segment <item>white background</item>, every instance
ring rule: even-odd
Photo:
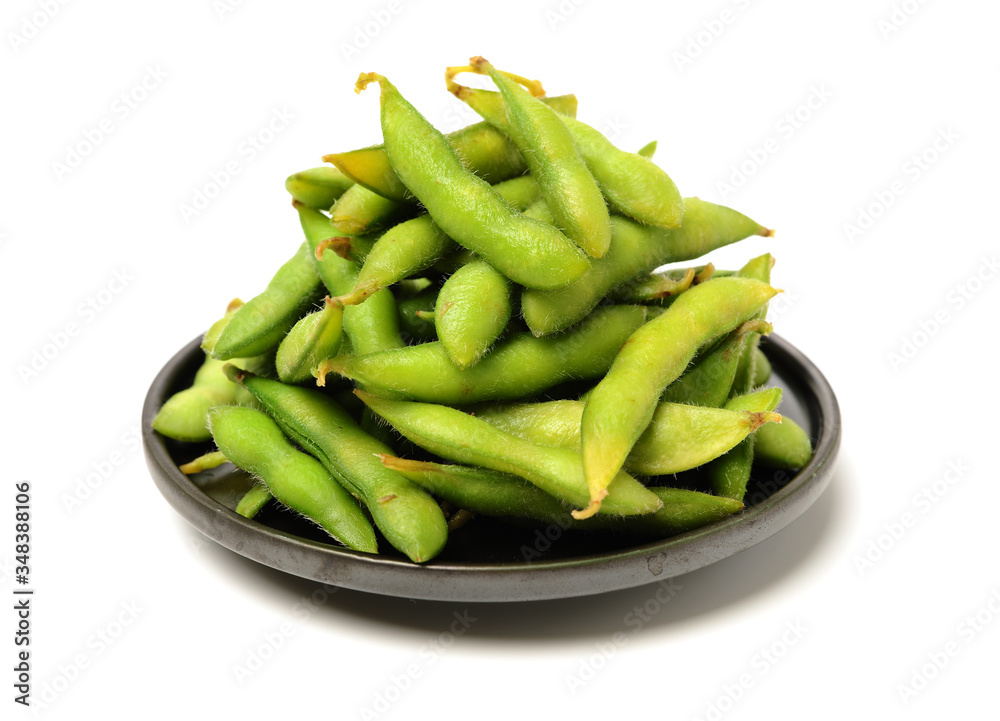
[[[0,16],[3,108],[0,267],[6,337],[3,358],[4,438],[0,594],[12,591],[14,482],[32,482],[33,694],[51,698],[43,717],[78,718],[86,711],[122,719],[128,710],[168,715],[365,719],[380,694],[397,699],[381,717],[573,718],[932,718],[975,716],[992,704],[1000,636],[997,511],[996,257],[998,6],[990,2],[605,2],[232,2],[55,2],[8,0]],[[722,268],[769,250],[778,258],[773,280],[787,293],[775,330],[810,355],[836,388],[844,416],[843,446],[830,489],[793,527],[737,557],[677,579],[678,592],[635,634],[625,618],[655,595],[655,586],[566,601],[510,605],[436,604],[341,591],[303,614],[315,584],[267,570],[200,538],[157,494],[135,441],[142,399],[156,371],[215,319],[232,296],[253,297],[301,241],[282,181],[326,153],[379,142],[376,94],[352,92],[359,70],[384,72],[440,128],[452,130],[476,119],[443,89],[442,70],[475,54],[544,82],[549,94],[577,93],[580,117],[631,150],[658,138],[658,159],[685,194],[726,203],[777,229],[776,238],[747,240],[712,259]],[[0,715],[11,718],[15,619],[11,610],[0,616]],[[180,211],[233,160],[241,171],[195,216]],[[955,652],[922,690],[904,699],[900,690],[948,647]],[[427,651],[464,611],[477,620],[444,653]],[[252,157],[243,150],[277,112],[293,118]],[[68,154],[89,137],[100,141],[70,169]],[[271,657],[251,676],[236,674],[257,651]],[[85,499],[81,479],[111,466]],[[873,216],[857,234],[848,228],[866,207]],[[739,188],[724,188],[742,163],[747,176]],[[395,681],[415,663],[419,674],[412,684]],[[629,632],[627,643],[609,651],[619,631]],[[52,351],[70,323],[76,334]]]

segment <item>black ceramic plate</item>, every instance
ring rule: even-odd
[[[166,398],[190,384],[204,357],[196,338],[168,362],[151,385],[143,407],[143,441],[148,468],[162,495],[185,519],[206,536],[241,555],[287,573],[343,587],[392,596],[449,601],[529,601],[594,594],[656,582],[709,565],[755,545],[787,526],[816,500],[828,484],[840,440],[840,415],[835,395],[821,372],[798,350],[774,334],[762,342],[774,369],[769,385],[778,385],[785,390],[779,412],[797,421],[811,436],[816,453],[808,465],[797,473],[754,470],[744,512],[698,530],[656,542],[638,542],[632,537],[565,530],[555,525],[543,529],[515,526],[480,517],[452,534],[443,553],[427,564],[414,564],[380,540],[380,556],[353,551],[327,543],[321,530],[273,503],[250,521],[232,510],[251,483],[247,475],[229,465],[188,478],[179,471],[177,466],[213,448],[211,444],[184,444],[164,438],[151,430],[151,421]],[[697,483],[681,475],[679,482]]]

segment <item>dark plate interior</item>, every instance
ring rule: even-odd
[[[816,500],[828,482],[840,439],[840,416],[834,393],[820,371],[802,354],[778,335],[762,339],[774,372],[768,384],[784,389],[780,412],[798,422],[811,436],[816,451],[811,462],[797,473],[755,469],[747,494],[747,508],[742,513],[691,533],[649,543],[631,536],[512,525],[486,518],[477,518],[452,534],[444,551],[430,563],[417,566],[380,540],[381,554],[376,556],[334,546],[319,528],[273,503],[250,521],[232,511],[252,481],[245,473],[227,465],[189,478],[180,473],[177,466],[214,448],[211,444],[179,443],[153,432],[149,423],[167,397],[190,384],[204,357],[197,338],[172,358],[155,378],[143,407],[143,436],[147,465],[160,491],[181,515],[205,535],[237,553],[288,573],[353,589],[403,597],[460,601],[509,601],[536,600],[592,594],[658,581],[713,563],[758,543],[790,523]],[[698,489],[696,474],[680,474],[675,483]]]

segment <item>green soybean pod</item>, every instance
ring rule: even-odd
[[[661,401],[691,404],[719,408],[723,406],[730,395],[744,347],[752,334],[766,334],[772,331],[772,325],[758,318],[742,324],[725,337],[714,346],[699,354],[681,376],[667,387],[661,397]]]
[[[330,223],[340,234],[355,235],[369,233],[399,221],[402,217],[411,212],[411,207],[383,197],[360,185],[354,185],[343,193],[330,209]]]
[[[698,349],[746,321],[777,291],[765,283],[744,278],[719,278],[699,285],[681,295],[663,314],[636,330],[622,348],[605,377],[592,391],[586,402],[581,425],[582,448],[587,484],[591,494],[590,513],[598,509],[608,483],[621,467],[631,449],[651,420],[658,399],[667,385],[680,376]]]
[[[427,493],[398,474],[386,469],[378,459],[379,454],[392,453],[390,448],[361,430],[345,410],[322,392],[301,386],[293,386],[245,373],[229,366],[227,372],[250,391],[289,437],[323,464],[327,471],[367,508],[375,524],[392,546],[416,562],[428,561],[439,553],[447,540],[446,522],[440,508]]]
[[[754,454],[756,433],[750,435],[729,451],[705,466],[705,471],[713,492],[717,496],[730,498],[742,502],[749,481]],[[735,395],[727,401],[725,407],[729,409],[745,409],[752,407],[772,411],[778,406],[782,395],[781,388],[770,388],[758,392]]]
[[[556,226],[591,257],[599,258],[605,254],[611,242],[610,218],[601,191],[567,126],[557,113],[483,58],[477,57],[470,60],[471,67],[477,72],[488,75],[498,87],[505,106],[505,124],[500,129],[509,135],[525,159],[531,174],[539,184]]]
[[[766,410],[767,399],[761,397],[757,403],[741,410],[702,407],[676,403],[659,403],[650,423],[628,455],[623,466],[627,472],[644,476],[667,475],[692,469],[710,461],[729,450],[763,424],[780,421],[780,415]],[[579,401],[551,401],[479,408],[475,410],[477,417],[510,434],[530,442],[579,450],[581,421],[584,403]]]
[[[422,215],[392,227],[380,236],[365,259],[358,274],[356,285],[350,293],[340,298],[345,305],[361,303],[370,295],[402,279],[413,275],[428,268],[448,253],[455,250],[457,246],[437,225],[428,215]],[[493,187],[506,201],[519,210],[523,210],[540,197],[541,192],[533,178],[526,175],[499,183]]]
[[[632,448],[625,462],[626,469],[633,474],[651,476],[673,474],[699,467],[728,452],[761,427],[781,422],[781,415],[770,411],[739,411],[671,403],[662,403],[657,406],[649,426]]]
[[[435,324],[437,335],[450,359],[460,370],[472,366],[484,355],[504,330],[511,315],[511,289],[506,278],[481,259],[476,259],[459,269],[445,281],[437,297],[435,308]]]
[[[467,169],[491,183],[497,183],[524,174],[527,169],[524,159],[508,137],[485,122],[480,122],[450,133],[445,136]],[[396,174],[389,161],[384,144],[366,148],[324,156],[322,160],[335,164],[343,173],[362,185],[384,197],[401,202],[414,201],[413,196]],[[575,116],[578,100],[572,95],[546,97],[541,99],[561,115]]]
[[[705,471],[710,481],[713,494],[742,501],[745,495],[753,459],[754,437],[750,436],[727,453],[714,460],[706,466]]]
[[[241,300],[235,299],[229,303],[225,315],[211,326],[203,338],[202,347],[207,355],[189,387],[177,392],[167,399],[152,421],[152,428],[161,434],[175,440],[196,442],[209,440],[211,436],[207,426],[207,411],[216,405],[237,403],[236,385],[229,382],[222,371],[224,363],[211,358],[210,354],[218,337],[234,315],[243,304]],[[240,359],[242,365],[245,359]]]
[[[214,358],[221,360],[258,355],[275,350],[288,331],[315,301],[319,295],[321,283],[313,265],[308,244],[303,243],[295,255],[278,270],[264,291],[239,308],[219,337],[212,352]]]
[[[786,416],[782,422],[764,432],[763,427],[757,432],[753,447],[753,461],[767,467],[779,469],[798,469],[806,465],[812,457],[812,445],[808,434],[795,422]]]
[[[606,306],[597,310],[585,321],[566,333],[554,337],[536,338],[529,333],[513,333],[502,340],[474,366],[459,370],[453,363],[439,341],[363,355],[339,356],[329,362],[330,369],[354,381],[362,389],[386,398],[419,400],[428,402],[458,405],[483,401],[522,398],[542,391],[564,381],[597,378],[605,374],[629,335],[660,310],[643,306]]]
[[[579,157],[591,177],[614,209],[641,222],[667,228],[680,226],[683,213],[683,202],[675,184],[665,172],[646,157],[619,149],[599,131],[573,118],[557,116],[554,112],[547,115],[551,123],[562,122],[568,132],[563,134],[548,126],[540,144],[526,139],[523,144],[519,139],[523,125],[519,113],[522,108],[537,108],[540,100],[531,97],[520,85],[530,88],[534,95],[542,92],[538,82],[494,70],[483,58],[471,58],[469,66],[449,68],[446,72],[446,85],[451,92],[468,104],[494,126],[510,135],[519,146],[534,174],[543,179],[534,168],[534,159],[553,158],[559,163]],[[452,79],[463,71],[489,74],[500,89],[500,94],[461,86]],[[573,228],[565,225],[564,213],[559,206],[564,202],[556,192],[546,193],[546,198],[552,207],[557,227],[564,228],[569,236],[574,238]],[[589,184],[585,189],[575,188],[569,193],[591,207],[597,204],[603,208],[604,202],[592,199]],[[568,188],[569,184],[564,180],[557,184]],[[596,254],[587,252],[595,258],[604,253]],[[564,141],[563,145],[556,144],[559,139]]]
[[[239,398],[239,386],[230,382],[223,371],[226,362],[207,357],[196,373],[191,387],[180,391],[168,398],[152,421],[152,428],[161,434],[175,440],[194,442],[208,441],[211,437],[207,424],[208,411],[215,406],[236,404]],[[264,360],[259,358],[250,359],[232,359],[238,365],[260,369]]]
[[[207,354],[211,354],[219,337],[233,316],[244,304],[242,300],[238,298],[234,298],[229,303],[223,317],[213,323],[205,334],[202,340],[201,347]]]
[[[754,387],[761,386],[769,380],[772,373],[772,367],[769,359],[759,347],[754,350],[754,357],[753,362],[754,374],[752,384]]]
[[[695,285],[698,273],[696,267],[687,269],[651,274],[645,278],[614,291],[613,296],[617,301],[625,303],[648,303],[660,301],[666,298],[671,299]]]
[[[738,446],[707,466],[706,471],[716,495],[742,500],[751,474],[756,434],[752,434],[742,441]],[[752,386],[755,373],[755,351],[759,344],[759,335],[753,333],[741,351],[732,385],[731,394],[737,396],[747,393]],[[769,283],[774,260],[770,254],[764,254],[748,261],[736,274],[737,277],[750,278]],[[766,302],[753,318],[762,321],[768,311]]]
[[[738,395],[749,391],[753,386],[753,380],[755,373],[754,362],[756,358],[755,351],[759,348],[760,334],[751,336],[741,352],[739,364],[733,383],[733,393]],[[775,262],[773,256],[768,252],[747,262],[735,275],[738,277],[755,279],[770,284],[771,270]],[[767,313],[767,303],[755,314],[754,319],[764,320]]]
[[[554,400],[538,402],[495,402],[475,406],[472,410],[476,416],[503,431],[532,443],[580,450],[580,421],[583,410],[583,402],[570,400]]]
[[[313,378],[314,371],[318,369],[324,361],[336,355],[340,347],[342,338],[342,323],[344,307],[340,302],[327,296],[322,310],[311,313],[302,318],[289,332],[278,347],[275,359],[275,364],[279,379],[286,383],[301,383]]]
[[[544,520],[559,518],[570,519],[569,508],[553,496],[519,476],[479,467],[454,464],[442,464],[405,459],[386,454],[380,457],[382,464],[421,486],[430,493],[459,507],[483,515]]]
[[[383,135],[389,159],[398,176],[420,201],[440,228],[457,243],[479,254],[495,268],[513,281],[529,287],[554,288],[563,286],[582,276],[590,266],[587,258],[569,239],[552,226],[527,218],[503,200],[489,184],[465,169],[451,145],[383,76],[373,73],[360,75],[356,88],[360,92],[373,80],[381,85],[380,104]]]
[[[781,387],[772,387],[737,395],[731,396],[722,407],[728,410],[760,412],[768,412],[775,411],[780,403],[783,393]]]
[[[652,159],[657,149],[658,142],[654,139],[639,149],[635,154],[648,159]]]
[[[293,199],[310,207],[318,209],[327,209],[355,183],[334,167],[322,166],[298,172],[291,175],[285,180],[285,187]]]
[[[664,228],[675,228],[681,225],[684,209],[682,198],[676,186],[667,173],[645,156],[619,149],[599,131],[588,125],[572,118],[563,118],[582,156],[612,208],[640,222]]]
[[[397,300],[398,316],[398,321],[401,333],[419,343],[437,340],[436,329],[433,319],[427,321],[425,314],[429,313],[433,316],[437,296],[440,289],[438,285],[431,285],[414,295],[406,297],[401,297]],[[344,372],[341,368],[337,372]]]
[[[236,506],[236,513],[249,519],[253,519],[263,508],[274,497],[265,485],[261,484],[254,484],[243,496]]]
[[[386,400],[358,390],[354,391],[369,408],[385,419],[401,434],[419,446],[449,460],[476,465],[521,476],[547,493],[576,507],[587,506],[588,495],[579,452],[529,443],[502,431],[471,415],[454,408],[437,404]],[[623,472],[618,472],[609,485],[604,512],[615,515],[639,515],[657,510],[661,505],[659,500],[635,479]]]
[[[373,530],[357,503],[330,475],[317,460],[293,447],[277,424],[263,412],[244,407],[224,406],[215,408],[208,414],[213,437],[222,452],[231,462],[262,480],[271,494],[287,507],[301,514],[321,527],[332,537],[349,548],[370,553],[377,553],[377,544]]]
[[[663,538],[699,528],[738,512],[743,508],[743,503],[690,490],[655,486],[649,489],[663,504],[659,511],[639,516],[616,516],[600,514],[584,521],[575,520],[566,507],[547,494],[518,476],[475,467],[414,461],[387,456],[381,462],[439,497],[479,515],[536,520],[545,523],[555,523],[566,529],[600,531],[611,530],[617,533],[629,533]]]
[[[363,354],[391,348],[402,347],[404,343],[399,333],[398,319],[394,298],[389,289],[374,294],[365,304],[344,308],[343,331],[349,341],[354,352]],[[325,215],[318,211],[299,204],[294,204],[311,254],[311,260],[319,277],[331,296],[340,296],[350,292],[356,282],[358,271],[356,263],[338,256],[334,251],[322,249],[322,242],[332,236],[332,230]]]
[[[556,332],[569,327],[587,316],[610,291],[667,263],[684,261],[699,257],[711,251],[753,235],[769,236],[773,232],[744,215],[726,207],[687,197],[682,225],[672,230],[642,225],[620,216],[611,217],[612,242],[608,252],[602,258],[592,260],[590,271],[563,288],[554,290],[524,289],[521,299],[522,315],[532,332],[540,336]]]

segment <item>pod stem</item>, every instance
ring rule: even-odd
[[[457,83],[453,78],[462,73],[469,72],[480,75],[488,75],[490,69],[495,69],[490,63],[480,56],[470,58],[470,65],[447,67],[445,73],[445,79],[447,90],[463,101],[477,90]],[[543,97],[546,93],[540,81],[531,79],[505,71],[495,70],[498,72],[525,87],[533,97]]]
[[[242,386],[245,379],[252,374],[232,364],[228,363],[223,366],[223,371],[229,380]]]
[[[360,73],[355,85],[355,91],[358,95],[365,90],[370,83],[375,82],[381,84],[384,79],[385,80],[384,76],[374,72]]]
[[[701,274],[696,275],[693,268],[688,268],[682,278],[675,281],[665,277],[661,282],[661,287],[655,292],[650,295],[648,299],[658,299],[679,294],[698,282]]]
[[[345,306],[358,305],[380,289],[376,286],[372,285],[357,285],[349,293],[336,298]]]
[[[769,335],[773,330],[773,326],[771,323],[761,319],[753,319],[743,323],[736,331],[738,335],[744,335],[750,333],[757,333],[763,335]]]
[[[427,463],[411,459],[405,459],[389,454],[383,453],[377,455],[381,463],[387,468],[399,471],[416,471],[427,470],[433,466]]]
[[[179,470],[185,475],[189,475],[198,473],[215,468],[229,461],[221,451],[214,451],[203,455],[185,464],[179,466]]]
[[[776,412],[768,412],[750,412],[749,417],[750,429],[752,433],[765,424],[771,422],[778,423],[782,423],[782,416]]]
[[[313,369],[312,374],[316,379],[316,385],[319,387],[325,387],[325,378],[330,372],[335,372],[346,377],[345,370],[345,364],[342,357],[337,356],[325,360],[321,362]]]
[[[587,507],[581,510],[575,510],[571,511],[572,517],[577,520],[583,520],[591,517],[599,511],[603,498],[608,495],[608,491],[605,488],[600,491],[599,497],[591,500]]]
[[[346,260],[350,260],[350,255],[352,238],[345,236],[335,236],[326,239],[317,244],[315,251],[315,256],[317,260],[322,260],[324,251],[331,248],[338,256]]]
[[[474,518],[474,514],[465,509],[460,509],[453,514],[447,523],[447,528],[450,533],[462,527],[469,521]]]
[[[706,282],[711,279],[715,271],[715,267],[713,263],[709,262],[704,267],[694,278],[691,285],[695,285]]]

